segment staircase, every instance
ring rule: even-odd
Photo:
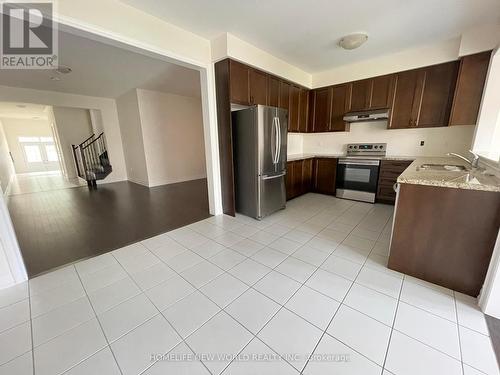
[[[104,134],[103,132],[96,137],[94,134],[78,145],[72,145],[76,168],[78,176],[87,182],[89,189],[97,189],[97,180],[101,180],[108,176],[112,171],[112,167],[109,161],[107,149]]]

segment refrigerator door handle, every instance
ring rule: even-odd
[[[274,130],[275,137],[274,138],[274,152],[273,163],[276,164],[278,163],[279,153],[280,143],[279,145],[280,139],[280,138],[279,118],[275,117],[273,120]]]
[[[281,126],[280,119],[281,118],[277,117],[278,127],[279,132],[277,133],[279,134],[278,141],[278,147],[277,158],[276,162],[277,164],[280,160],[281,152]]]
[[[286,172],[284,172],[277,175],[274,175],[270,176],[266,175],[262,176],[262,180],[267,180],[274,179],[282,177],[286,175]]]

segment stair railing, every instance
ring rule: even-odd
[[[109,165],[109,160],[105,160],[100,157],[102,155],[107,151],[104,133],[102,133],[96,137],[94,133],[79,145],[72,145],[75,162],[76,165],[77,175],[87,181],[95,180],[94,172],[97,168]]]

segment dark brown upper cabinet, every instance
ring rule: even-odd
[[[279,102],[278,107],[283,108],[289,110],[290,100],[290,84],[284,81],[280,81],[279,100]]]
[[[357,81],[351,83],[351,94],[349,111],[360,111],[374,109],[381,109],[390,107],[391,94],[393,89],[394,75],[390,74],[373,78]]]
[[[230,102],[245,105],[250,105],[249,84],[249,79],[250,67],[247,66],[236,61],[230,60],[229,68],[230,84]]]
[[[417,70],[411,70],[395,74],[395,83],[394,98],[392,104],[391,116],[388,127],[396,129],[414,127],[414,121],[418,112],[418,103],[421,90],[421,85],[423,82],[423,75],[421,71]]]
[[[300,132],[304,133],[308,131],[308,122],[309,100],[309,90],[302,88],[300,89],[299,100],[299,132]]]
[[[250,93],[250,104],[257,104],[268,105],[268,95],[267,84],[268,76],[266,73],[259,71],[255,69],[251,69],[249,73]]]
[[[350,84],[340,84],[332,87],[332,98],[331,111],[330,130],[335,132],[336,131],[349,131],[349,123],[346,123],[343,119],[345,113],[348,112],[350,104],[350,92],[351,88]]]
[[[276,77],[272,76],[268,76],[268,105],[271,106],[278,107],[279,105],[279,98],[280,80]]]
[[[293,132],[299,132],[299,116],[300,94],[300,88],[294,85],[290,85],[290,95],[289,114],[288,121],[289,119],[288,127],[288,131]]]
[[[328,132],[330,129],[331,114],[332,94],[332,87],[327,87],[325,88],[317,89],[312,91],[311,99],[312,111],[311,117],[312,121],[312,132]]]
[[[491,56],[491,51],[482,52],[482,53],[461,57],[458,77],[449,124],[450,126],[459,125],[474,125],[476,124],[485,83]]]
[[[368,109],[369,105],[369,100],[371,88],[371,81],[373,81],[369,79],[364,80],[352,82],[351,87],[350,111],[360,111]]]
[[[448,125],[449,118],[453,97],[458,69],[458,61],[431,66],[423,69],[424,71],[423,86],[416,123],[416,127],[439,127]]]
[[[454,61],[449,63],[440,64],[424,68],[403,72],[396,74],[396,78],[391,120],[390,119],[389,128],[438,127],[443,126],[447,126],[452,102],[458,67],[457,62]]]
[[[392,95],[394,87],[394,80],[395,78],[393,74],[389,74],[391,75],[387,75],[376,77],[371,79],[369,99],[368,102],[368,109],[379,109],[390,108]]]

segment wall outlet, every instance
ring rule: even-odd
[[[424,141],[422,141],[424,140],[420,141],[420,146],[424,146]]]

